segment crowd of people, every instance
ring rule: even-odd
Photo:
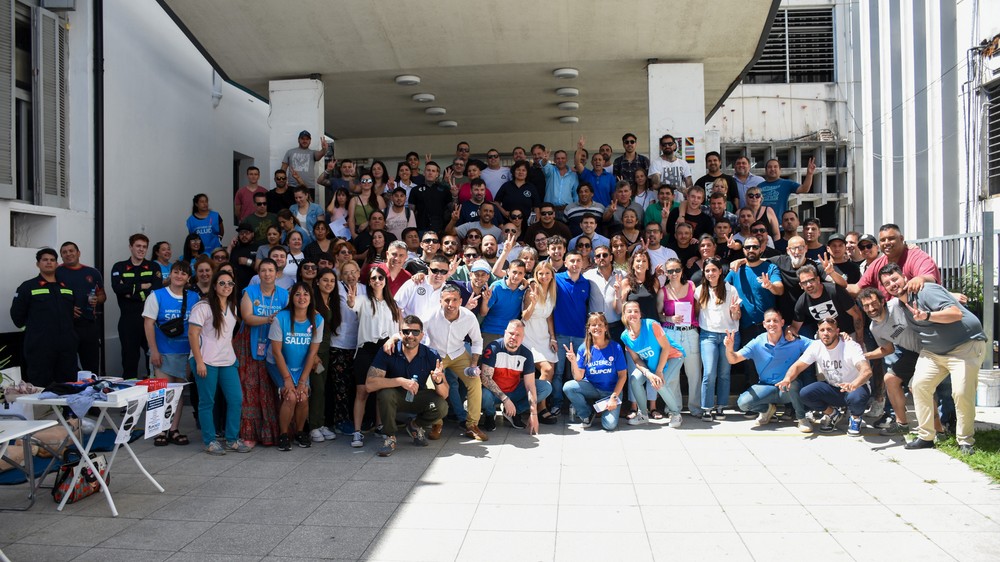
[[[906,241],[898,225],[882,225],[876,234],[834,233],[821,242],[821,223],[787,208],[790,194],[809,192],[815,165],[810,161],[802,184],[781,177],[780,162],[768,160],[764,177],[752,175],[748,158],[739,157],[728,175],[717,152],[706,154],[707,175],[694,179],[671,134],[659,139],[659,153],[650,159],[636,152],[636,134],[624,134],[620,157],[606,144],[590,155],[582,137],[572,151],[514,147],[507,167],[495,148],[474,160],[469,144],[461,141],[445,166],[411,151],[393,174],[381,160],[362,168],[351,160],[329,160],[318,177],[313,171],[328,147],[312,150],[310,133],[303,131],[266,189],[253,166],[233,202],[236,234],[227,245],[223,218],[203,193],[194,196],[181,258],[176,260],[170,243],[135,234],[129,240],[130,257],[111,268],[111,286],[120,310],[121,375],[137,378],[144,354],[153,375],[196,384],[191,398],[207,453],[248,452],[257,444],[288,450],[344,436],[356,448],[377,432],[380,456],[394,453],[399,421],[416,446],[441,437],[446,423],[457,424],[466,438],[487,442],[500,416],[511,426],[536,434],[540,426],[568,421],[609,431],[659,420],[672,429],[684,424],[683,413],[714,425],[741,413],[762,427],[774,421],[778,409],[802,431],[861,433],[866,423],[883,435],[917,434],[906,449],[933,447],[938,433],[952,431],[964,453],[973,453],[976,378],[986,347],[981,322],[941,285],[934,259]],[[39,276],[20,286],[10,312],[16,325],[25,327],[26,379],[37,385],[76,377],[77,366],[96,373],[96,312],[106,298],[101,273],[81,264],[78,245],[67,241],[61,248],[38,251]],[[176,415],[172,428],[156,438],[155,445],[186,444]],[[918,419],[909,421],[904,398],[909,387]]]

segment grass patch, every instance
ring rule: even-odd
[[[973,468],[988,475],[996,482],[1000,482],[1000,430],[990,430],[986,431],[976,431],[975,436],[975,453],[970,456],[961,455],[955,437],[950,437],[945,441],[937,443],[937,448],[949,455],[963,462]]]

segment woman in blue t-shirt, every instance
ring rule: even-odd
[[[602,428],[608,431],[616,430],[618,424],[620,399],[626,380],[626,362],[621,346],[616,342],[611,340],[607,321],[603,313],[595,312],[588,315],[584,342],[575,353],[569,345],[564,347],[572,368],[573,379],[564,383],[563,389],[566,396],[571,402],[584,427],[590,427],[596,413],[592,405],[603,400],[607,400],[605,407],[600,413]]]
[[[186,224],[189,234],[198,234],[203,243],[203,252],[208,253],[221,246],[221,239],[224,235],[224,227],[222,218],[219,213],[210,209],[208,196],[201,193],[193,197],[192,215],[188,217]]]
[[[644,395],[647,380],[651,383],[664,402],[669,415],[669,425],[674,428],[681,427],[680,402],[670,389],[671,383],[676,379],[683,364],[684,350],[670,339],[656,320],[642,317],[639,303],[635,301],[627,301],[623,307],[622,318],[626,328],[621,339],[636,366],[629,378],[630,389],[634,397]],[[646,404],[640,400],[636,417],[629,420],[629,425],[638,425],[648,422],[648,410]]]
[[[309,379],[318,357],[318,350],[323,334],[323,317],[316,313],[310,285],[304,281],[292,285],[290,302],[286,308],[278,313],[270,326],[269,337],[271,345],[268,349],[266,364],[268,372],[278,389],[281,396],[278,421],[279,425],[278,450],[290,451],[290,436],[294,431],[298,447],[307,448],[311,446],[310,436],[303,430],[308,415]]]

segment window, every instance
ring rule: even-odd
[[[54,207],[68,207],[68,193],[66,131],[66,57],[67,31],[63,21],[52,12],[12,0],[0,0],[0,198],[15,199],[35,204]]]
[[[995,81],[986,88],[988,108],[987,123],[987,160],[986,164],[988,192],[990,196],[1000,195],[1000,81]]]
[[[743,80],[747,84],[800,83],[834,82],[834,47],[833,8],[817,9],[778,10],[762,54]]]

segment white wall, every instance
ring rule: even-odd
[[[222,98],[217,108],[213,106],[212,67],[153,0],[106,0],[105,5],[105,195],[107,219],[105,223],[106,278],[113,262],[128,258],[128,236],[143,231],[153,242],[167,239],[174,247],[174,257],[179,257],[194,194],[208,193],[212,207],[224,217],[227,243],[235,234],[232,218],[233,151],[254,157],[265,185],[269,184],[267,104],[228,84],[221,84]],[[120,367],[116,328],[118,310],[112,299],[106,310],[108,369],[112,375]]]

